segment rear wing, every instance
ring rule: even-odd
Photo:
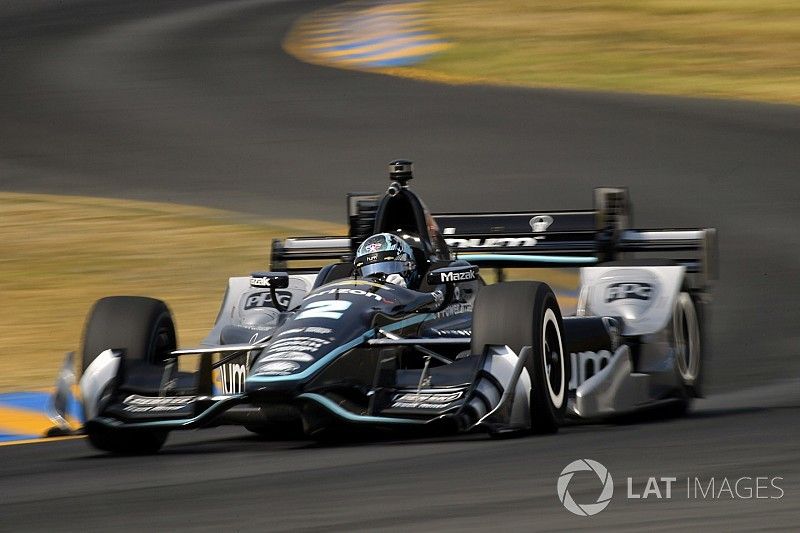
[[[348,193],[347,199],[349,235],[340,237],[321,236],[317,237],[292,237],[284,239],[273,239],[271,250],[271,270],[295,273],[311,273],[317,271],[322,264],[338,261],[350,262],[354,260],[355,252],[362,241],[372,234],[378,207],[383,195],[368,193]]]
[[[596,188],[594,192],[594,209],[582,211],[534,211],[522,212],[437,214],[433,215],[451,252],[458,257],[482,266],[496,269],[551,266],[574,267],[633,260],[638,264],[662,264],[666,262],[684,265],[691,289],[700,290],[717,277],[717,253],[716,230],[709,228],[675,229],[633,229],[631,207],[627,188]],[[348,198],[349,235],[345,237],[300,237],[272,241],[272,270],[314,271],[307,263],[313,261],[352,261],[355,249],[372,231],[380,195],[350,194]],[[290,261],[306,261],[306,266],[291,266]]]

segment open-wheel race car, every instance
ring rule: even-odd
[[[360,429],[447,432],[483,431],[495,436],[556,432],[566,416],[598,420],[667,404],[683,409],[701,390],[705,344],[703,319],[716,264],[714,229],[632,229],[627,189],[596,188],[593,210],[458,214],[431,214],[407,184],[413,175],[408,161],[390,163],[390,187],[385,195],[348,195],[349,235],[345,237],[300,237],[273,241],[270,271],[230,279],[216,322],[200,348],[178,348],[171,312],[161,300],[117,295],[97,301],[86,322],[82,352],[80,389],[89,440],[96,448],[118,453],[157,452],[170,431],[236,423],[254,432],[277,436],[301,433],[312,438],[347,435]],[[580,267],[580,283],[575,316],[562,316],[555,294],[547,284],[534,281],[504,281],[520,269],[533,267]],[[181,370],[180,360],[191,355],[198,360],[195,370]],[[487,275],[498,281],[487,285],[479,268]]]

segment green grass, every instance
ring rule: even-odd
[[[558,0],[438,0],[424,3],[431,26],[440,34],[450,39],[454,46],[417,68],[392,70],[393,73],[459,83],[482,82],[541,87],[552,87],[746,99],[800,104],[800,2],[772,0],[605,0],[574,2]]]
[[[344,226],[318,222],[294,220],[262,222],[223,211],[175,205],[62,196],[0,193],[0,291],[3,301],[0,311],[0,391],[17,390],[51,386],[65,351],[79,351],[84,319],[94,301],[100,297],[116,294],[147,295],[165,300],[175,315],[180,343],[185,346],[197,345],[212,326],[229,277],[268,268],[271,238],[292,235],[323,234],[346,234]]]

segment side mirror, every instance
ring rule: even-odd
[[[289,275],[285,273],[267,272],[255,272],[250,275],[250,287],[258,287],[275,288],[280,289],[289,287]]]
[[[450,266],[436,269],[428,273],[427,278],[428,285],[437,285],[444,284],[451,285],[459,283],[473,281],[477,279],[479,270],[478,266],[470,265],[464,265],[460,266]]]
[[[287,273],[269,272],[255,272],[250,275],[250,286],[268,288],[270,292],[271,301],[276,309],[281,312],[285,312],[287,309],[288,301],[285,305],[280,303],[278,296],[275,289],[284,289],[289,287],[289,276]]]

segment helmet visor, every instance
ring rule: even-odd
[[[386,275],[394,273],[402,273],[410,270],[410,263],[405,261],[384,261],[382,262],[368,264],[360,267],[360,274],[365,277],[377,274],[382,274]]]

